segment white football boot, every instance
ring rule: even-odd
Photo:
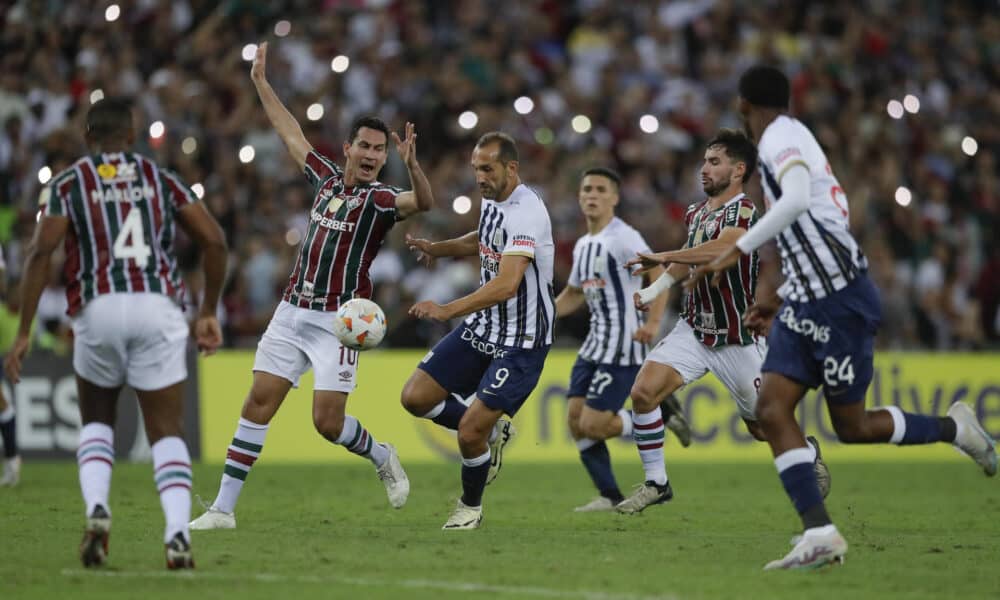
[[[811,569],[834,563],[842,564],[849,545],[832,524],[825,526],[806,530],[798,539],[796,544],[788,554],[781,559],[767,563],[763,570],[788,569]]]
[[[236,522],[234,513],[229,513],[223,512],[210,506],[202,515],[190,522],[189,527],[192,530],[236,529]]]
[[[398,509],[404,506],[407,500],[410,489],[409,480],[399,460],[397,451],[393,445],[386,443],[385,445],[389,452],[389,457],[377,471],[378,478],[383,482],[391,506]]]
[[[486,482],[487,485],[491,484],[496,478],[502,466],[502,459],[505,446],[516,436],[516,430],[510,420],[504,417],[500,417],[496,425],[497,436],[489,445],[491,456],[491,463]]]
[[[603,496],[599,496],[585,504],[574,508],[574,512],[605,512],[615,510],[615,503],[609,498]]]
[[[456,507],[452,514],[441,529],[446,530],[466,530],[479,528],[483,518],[482,506],[473,507],[467,506],[459,499]]]
[[[947,410],[947,415],[955,421],[957,428],[954,445],[980,465],[987,476],[995,476],[998,469],[998,460],[994,441],[979,423],[975,415],[969,406],[962,402],[956,402]]]

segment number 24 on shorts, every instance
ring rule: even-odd
[[[824,370],[823,376],[826,385],[833,387],[845,384],[852,385],[855,378],[854,369],[851,360],[851,356],[846,356],[839,363],[836,357],[826,357],[823,364]]]

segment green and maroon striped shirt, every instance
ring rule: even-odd
[[[402,189],[377,182],[345,187],[342,169],[332,161],[312,150],[307,156],[304,170],[307,178],[313,186],[315,195],[310,214],[309,226],[283,299],[298,307],[324,311],[336,311],[341,303],[356,297],[371,298],[372,290],[369,268],[385,237],[397,220],[396,199]]]
[[[162,293],[182,303],[183,288],[173,247],[177,212],[184,206],[198,201],[194,192],[171,171],[159,167],[151,160],[137,153],[119,152],[83,157],[55,176],[42,193],[40,200],[41,215],[68,217],[71,223],[65,240],[68,314],[74,315],[89,301],[102,294],[148,292]]]
[[[696,336],[705,346],[712,347],[727,345],[747,345],[754,342],[754,334],[743,326],[742,319],[748,307],[753,303],[758,273],[758,255],[756,251],[741,257],[738,264],[724,274],[718,287],[711,285],[709,277],[702,280],[693,291],[686,293],[682,315],[694,331]],[[693,247],[718,237],[723,228],[730,227],[749,229],[758,219],[757,211],[751,200],[741,193],[715,210],[711,210],[707,200],[693,205],[687,211],[685,219],[689,235],[686,247]]]

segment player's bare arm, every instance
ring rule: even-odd
[[[583,306],[585,302],[585,296],[582,289],[574,286],[567,285],[555,299],[556,317],[560,318],[573,313]]]
[[[430,265],[436,257],[455,257],[474,256],[478,254],[478,231],[472,231],[460,237],[436,242],[421,238],[415,238],[406,234],[406,244],[410,250],[418,253],[418,260]]]
[[[648,312],[646,320],[633,334],[633,339],[641,343],[648,344],[654,340],[659,330],[669,297],[668,293],[660,293],[649,303],[636,304],[637,308]],[[652,268],[644,274],[644,282],[647,288],[660,278],[667,270],[661,266],[657,266]],[[678,265],[678,271],[683,268]]]
[[[29,349],[31,324],[35,317],[40,296],[47,282],[52,255],[61,244],[69,227],[69,218],[62,216],[45,216],[39,221],[27,251],[21,286],[21,303],[19,327],[15,341],[6,358],[4,365],[7,377],[14,383],[18,383],[23,359]]]
[[[531,259],[525,256],[508,254],[504,254],[501,259],[497,276],[472,293],[442,306],[430,301],[423,301],[411,307],[409,313],[419,318],[444,321],[463,316],[508,300],[516,295],[527,268],[531,263]]]
[[[727,227],[721,230],[718,237],[695,246],[672,251],[661,252],[651,256],[661,264],[676,263],[691,265],[699,265],[711,262],[717,258],[723,253],[742,236],[746,233],[746,229],[735,227]]]
[[[662,271],[657,278],[653,280],[644,288],[635,293],[633,297],[635,307],[640,310],[645,311],[651,310],[655,302],[662,298],[663,311],[665,309],[666,303],[669,298],[668,293],[675,283],[682,280],[689,271],[689,267],[675,262]]]
[[[398,195],[396,199],[396,207],[399,217],[404,219],[416,213],[430,210],[434,204],[432,189],[416,157],[416,141],[417,137],[413,123],[406,122],[404,136],[402,140],[394,130],[391,134],[398,152],[407,169],[411,184],[411,189]]]
[[[267,42],[262,42],[257,49],[251,69],[251,78],[270,122],[283,141],[292,157],[301,170],[305,168],[306,155],[314,149],[306,139],[299,124],[282,103],[267,80],[265,73]]]
[[[198,245],[202,252],[202,266],[205,277],[205,283],[202,301],[194,326],[194,334],[198,349],[206,355],[213,354],[222,343],[221,329],[216,316],[216,310],[225,278],[227,258],[227,246],[224,233],[216,221],[201,203],[190,203],[181,208],[178,214],[180,225]]]

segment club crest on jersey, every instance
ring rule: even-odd
[[[714,220],[710,220],[705,225],[705,232],[706,236],[710,238],[714,236],[717,230],[718,226],[718,222]]]

